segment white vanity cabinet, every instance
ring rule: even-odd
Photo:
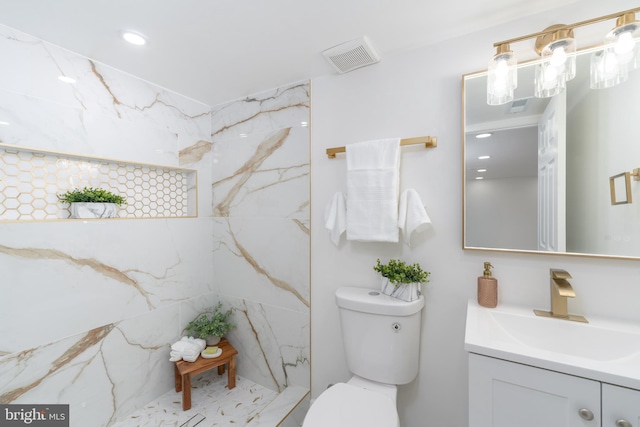
[[[602,427],[640,427],[640,391],[616,386],[608,384],[602,384]]]
[[[469,427],[640,427],[640,391],[614,386],[597,381],[476,354],[469,353]]]

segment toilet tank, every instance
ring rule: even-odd
[[[418,300],[407,302],[380,293],[371,289],[352,287],[341,287],[336,292],[336,302],[339,308],[343,340],[348,368],[351,372],[361,377],[382,383],[399,385],[409,383],[417,376],[419,364],[420,334],[421,326],[421,311],[424,306],[424,297],[420,296]]]

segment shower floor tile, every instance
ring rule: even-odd
[[[206,373],[192,379],[192,408],[186,411],[182,411],[182,393],[171,390],[123,420],[112,425],[114,427],[222,427],[226,426],[243,427],[249,423],[278,396],[278,393],[238,376],[235,389],[228,390],[226,375],[207,375]]]

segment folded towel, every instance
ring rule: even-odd
[[[189,337],[182,337],[180,341],[179,341],[171,345],[170,358],[169,360],[174,362],[183,359],[186,361],[193,362],[197,359],[199,355],[206,347],[206,340]]]
[[[402,232],[404,242],[410,247],[411,236],[416,232],[420,232],[426,229],[431,222],[418,193],[412,189],[404,190],[400,197],[398,226]]]
[[[348,240],[387,242],[397,242],[399,237],[398,217],[399,177],[400,149],[399,138],[394,138],[350,144],[346,146],[347,174],[347,194],[346,231]]]
[[[344,194],[340,192],[336,192],[329,203],[326,207],[324,216],[325,222],[325,228],[329,230],[331,239],[334,244],[338,246],[341,236],[346,229],[346,199]]]

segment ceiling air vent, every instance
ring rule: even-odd
[[[518,113],[523,111],[526,109],[529,98],[521,98],[523,99],[518,99],[513,101],[509,110],[509,113]]]
[[[338,72],[342,74],[352,70],[379,62],[380,58],[378,54],[366,36],[343,43],[328,49],[322,52],[325,57]]]

